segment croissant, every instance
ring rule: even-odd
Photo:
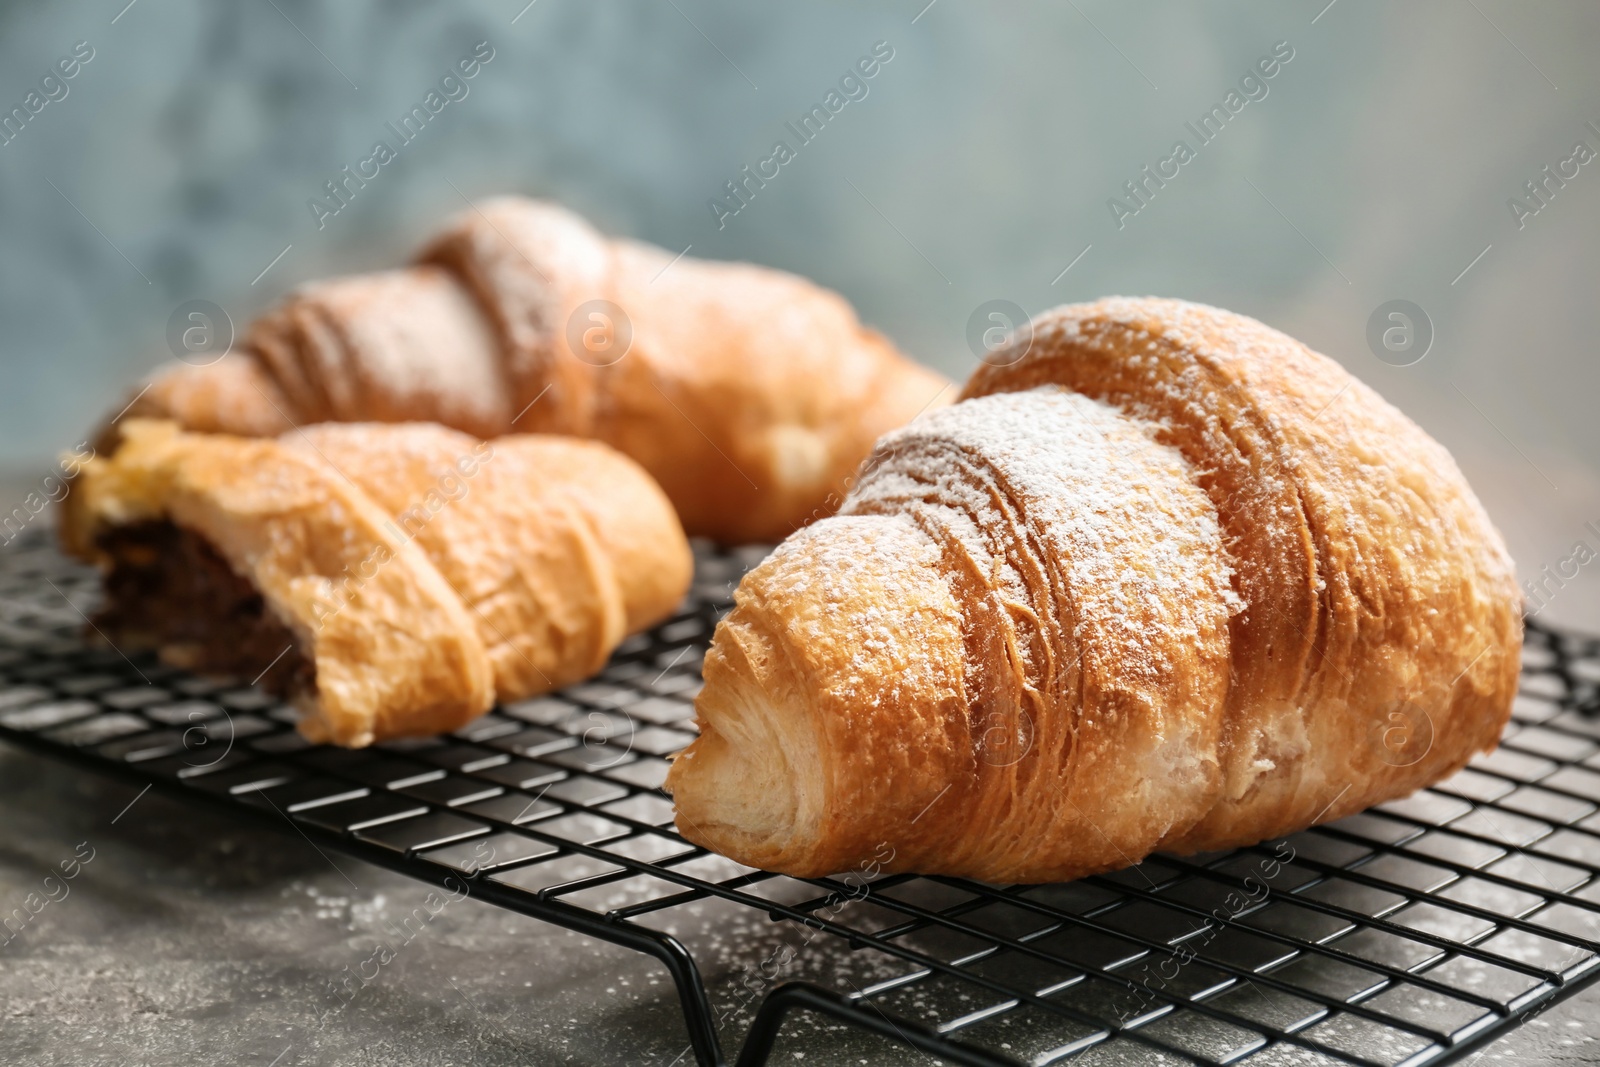
[[[117,648],[154,648],[172,666],[251,679],[292,701],[302,711],[300,730],[311,740],[356,747],[390,737],[454,730],[492,706],[570,684],[597,671],[624,637],[671,614],[688,587],[693,562],[688,543],[664,494],[635,463],[601,443],[549,436],[509,435],[488,442],[433,424],[324,424],[277,439],[187,433],[168,421],[129,420],[114,455],[89,461],[67,502],[61,531],[68,551],[101,565],[106,603],[93,626]]]
[[[775,540],[836,504],[850,475],[878,437],[943,397],[949,382],[901,356],[883,336],[863,326],[843,298],[792,275],[756,266],[679,258],[648,244],[604,238],[580,218],[550,203],[508,197],[485,201],[458,216],[424,248],[412,268],[307,284],[249,328],[239,351],[207,365],[168,363],[126,409],[132,417],[173,418],[188,429],[263,437],[319,421],[436,421],[486,439],[515,431],[573,435],[603,440],[638,462],[663,486],[689,532],[731,542]]]
[[[749,865],[809,877],[891,855],[884,868],[1006,882],[1054,881],[1129,866],[1157,849],[1186,853],[1245,845],[1341,817],[1443,778],[1498,741],[1515,691],[1521,642],[1520,599],[1503,543],[1446,451],[1363,384],[1293,339],[1241,315],[1167,299],[1111,299],[1051,311],[971,377],[959,401],[881,439],[840,512],[793,535],[743,581],[705,661],[699,737],[674,763],[667,781],[685,837]]]

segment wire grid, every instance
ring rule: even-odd
[[[800,1048],[839,1048],[840,1034],[858,1028],[955,1063],[1057,1063],[1092,1048],[1125,1060],[1199,1063],[1417,1065],[1454,1059],[1596,977],[1600,945],[1600,642],[1529,624],[1521,692],[1501,748],[1435,788],[1275,843],[1188,859],[1161,855],[1122,872],[1059,885],[999,887],[945,877],[879,876],[871,869],[805,881],[753,870],[690,845],[674,831],[671,803],[659,789],[672,754],[693,738],[692,706],[704,650],[738,579],[763,551],[697,549],[696,584],[677,617],[625,643],[599,678],[552,696],[501,707],[451,736],[388,743],[357,752],[308,745],[292,730],[293,712],[256,689],[195,677],[80,640],[96,579],[31,533],[0,554],[0,737],[211,805],[293,825],[310,839],[440,885],[459,878],[480,898],[652,954],[670,969],[683,1007],[694,1060],[722,1064],[724,1047],[743,1028],[742,1066],[795,1046],[800,1014],[814,1021]],[[697,923],[703,950],[685,945]]]

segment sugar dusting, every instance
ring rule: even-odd
[[[1197,641],[1214,626],[1217,603],[1237,608],[1215,512],[1194,484],[1196,474],[1174,449],[1155,443],[1157,425],[1127,417],[1107,405],[1054,387],[977,398],[932,414],[882,440],[869,472],[842,507],[842,514],[914,514],[957,541],[990,576],[1006,599],[1072,625],[1077,646],[1094,631],[1098,647],[1119,649],[1119,670],[1148,679],[1164,671],[1173,638]],[[1019,548],[1061,568],[1063,591],[1055,592],[1019,570]],[[836,543],[836,555],[870,554],[870,546],[860,541]]]
[[[934,572],[940,562],[937,545],[909,523],[895,518],[838,516],[797,532],[777,548],[768,564],[774,594],[812,601],[819,608],[791,619],[792,634],[802,648],[837,646],[839,633],[849,633],[850,659],[830,678],[830,688],[843,697],[847,716],[855,709],[901,706],[940,685],[942,670],[901,611],[864,593],[886,575]],[[894,666],[891,674],[884,675],[885,664]]]

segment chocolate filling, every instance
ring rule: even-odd
[[[205,538],[170,521],[148,521],[108,528],[96,541],[113,563],[103,582],[105,602],[94,622],[114,643],[158,649],[164,661],[195,672],[257,679],[263,688],[285,700],[316,693],[315,664],[303,653],[293,633],[269,611],[259,591],[245,578],[237,574]]]

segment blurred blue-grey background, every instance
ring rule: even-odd
[[[1600,174],[1574,147],[1600,151],[1600,10],[1594,4],[1456,0],[1399,5],[1356,0],[1170,5],[919,0],[745,4],[707,0],[416,2],[100,0],[0,7],[0,111],[11,115],[0,153],[0,501],[6,510],[167,352],[168,316],[191,298],[219,303],[239,327],[301,280],[395,264],[466,197],[510,191],[558,198],[608,230],[711,258],[749,259],[803,273],[841,291],[910,353],[958,378],[973,365],[966,324],[979,303],[1005,298],[1032,312],[1109,293],[1174,295],[1230,307],[1295,334],[1372,384],[1453,450],[1508,539],[1527,579],[1572,559],[1577,541],[1600,550],[1600,363],[1593,354]],[[336,216],[319,219],[307,203],[372,149],[480,41],[494,57]],[[1369,317],[1391,299],[1415,303],[1432,323],[1432,344],[1420,362],[1378,358],[1367,339]],[[806,145],[787,130],[880,42],[893,55]],[[719,220],[707,202],[782,139],[798,153],[737,215]],[[1600,560],[1553,587],[1545,617],[1600,630]],[[1141,205],[1123,190],[1183,139],[1196,154]],[[1238,110],[1206,145],[1189,128],[1216,105]],[[1290,58],[1263,81],[1239,82],[1276,49]]]

